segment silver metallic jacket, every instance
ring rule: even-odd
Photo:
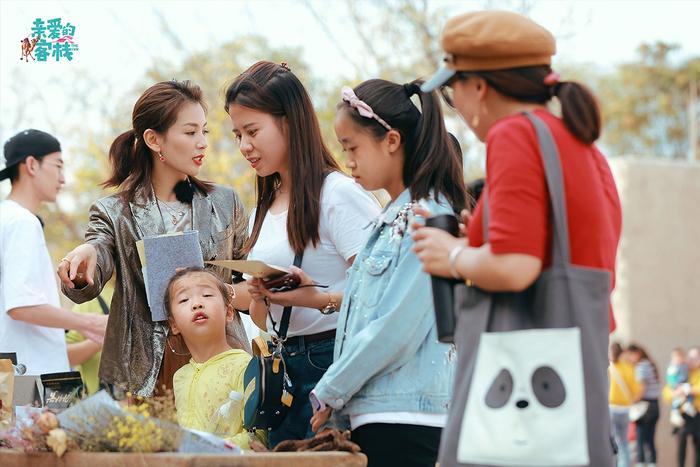
[[[138,192],[133,202],[127,203],[117,194],[100,199],[91,206],[85,241],[97,249],[97,264],[93,285],[78,289],[70,289],[62,286],[63,293],[74,302],[82,303],[96,298],[116,271],[116,281],[101,358],[99,373],[100,379],[141,396],[149,396],[153,393],[166,345],[168,326],[166,322],[152,322],[147,302],[141,267],[135,242],[146,236],[166,233],[163,220],[153,195],[147,196],[143,190]],[[241,251],[247,237],[247,216],[238,195],[232,188],[216,185],[209,194],[195,193],[192,203],[192,229],[199,231],[199,240],[205,261],[216,259],[241,259],[243,255]],[[251,351],[239,314],[235,312],[234,320],[227,329],[228,340],[233,347]],[[231,282],[231,271],[217,268],[217,272],[225,282]]]

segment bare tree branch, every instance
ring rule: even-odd
[[[326,36],[333,45],[344,58],[347,61],[352,65],[358,75],[362,73],[362,68],[347,52],[335,35],[328,26],[326,21],[322,18],[312,4],[310,0],[304,0],[304,4],[319,25]]]
[[[363,50],[372,58],[377,66],[381,68],[381,66],[384,62],[374,47],[374,41],[371,37],[371,31],[367,31],[363,26],[365,24],[364,19],[358,12],[357,7],[356,9],[357,2],[353,0],[346,0],[346,5],[350,14],[352,24],[363,46]],[[381,6],[385,9],[390,9],[386,2],[382,1]]]
[[[174,49],[179,52],[181,56],[190,56],[191,52],[183,41],[178,36],[161,10],[154,7],[153,12],[156,17],[159,21],[161,30],[165,36],[171,43]]]

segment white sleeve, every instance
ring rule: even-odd
[[[2,282],[4,302],[4,308],[2,312],[6,313],[14,308],[49,304],[50,300],[45,292],[46,286],[40,283],[42,279],[46,277],[46,271],[40,270],[47,265],[42,257],[44,245],[44,236],[39,223],[34,224],[21,220],[15,220],[5,227],[5,235],[3,240],[2,263],[0,267],[3,277]]]
[[[352,180],[344,180],[330,187],[330,191],[326,196],[328,224],[331,238],[339,254],[346,260],[356,255],[364,244],[371,230],[370,224],[379,214],[381,210],[377,199]]]

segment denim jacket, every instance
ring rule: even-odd
[[[412,249],[414,243],[408,230],[413,219],[410,194],[408,189],[386,207],[375,223],[371,234],[349,270],[339,318],[334,351],[334,361],[315,388],[316,396],[341,414],[349,416],[369,413],[401,411],[431,413],[446,413],[451,394],[454,366],[454,351],[452,346],[439,343],[437,338],[430,276],[422,270],[422,265]],[[432,199],[419,201],[434,214],[453,213],[446,201],[440,204]]]

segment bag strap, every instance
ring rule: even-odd
[[[565,201],[565,194],[561,164],[559,153],[550,130],[544,122],[532,112],[523,113],[530,121],[535,128],[540,148],[549,193],[554,225],[554,231],[552,265],[562,265],[570,263],[570,254],[567,211]]]
[[[108,315],[109,313],[109,308],[106,302],[102,296],[98,294],[97,299],[100,307],[103,313],[103,314]]]
[[[625,397],[630,404],[633,403],[633,400],[630,393],[628,388],[621,376],[614,364],[611,362],[609,366],[610,372],[618,385],[622,391]]]
[[[277,335],[278,340],[284,341],[286,338],[291,316],[292,306],[286,306],[283,310],[282,316],[280,322],[279,330],[274,328],[274,321],[272,321],[273,325],[273,329]],[[295,267],[300,267],[303,259],[304,252],[296,254],[293,263]],[[268,312],[271,318],[271,314],[268,307]]]
[[[522,113],[534,126],[537,136],[550,199],[550,205],[554,222],[552,264],[561,266],[570,263],[570,254],[567,212],[565,202],[565,195],[561,165],[558,150],[548,127],[541,119],[531,112]],[[488,242],[488,226],[489,222],[488,207],[488,184],[482,196],[483,200],[482,214],[483,224],[483,234],[484,242]]]

